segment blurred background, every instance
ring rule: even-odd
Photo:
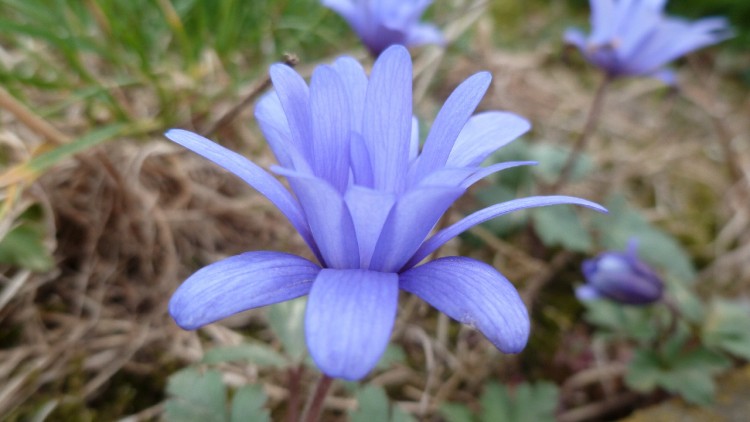
[[[252,117],[253,102],[268,88],[266,74],[270,63],[287,61],[308,78],[313,67],[347,53],[371,66],[371,60],[343,20],[314,0],[131,0],[0,0],[0,421],[180,420],[179,401],[191,398],[179,382],[194,382],[226,404],[241,386],[257,386],[254,396],[274,420],[283,420],[295,384],[304,392],[316,375],[299,357],[304,345],[298,321],[299,302],[248,312],[194,333],[181,331],[166,314],[170,294],[193,270],[223,257],[249,250],[278,250],[310,256],[301,239],[271,204],[232,175],[166,141],[161,134],[172,126],[193,130],[242,153],[266,168],[275,162]],[[329,404],[326,420],[380,420],[376,409],[396,405],[392,420],[473,421],[519,420],[607,420],[625,417],[653,405],[692,403],[692,411],[715,418],[717,384],[749,387],[750,319],[745,301],[750,290],[750,161],[750,2],[743,0],[672,0],[667,11],[684,17],[727,16],[737,37],[676,62],[680,85],[676,90],[649,79],[620,80],[612,88],[596,132],[564,193],[600,201],[613,211],[608,219],[563,210],[513,214],[481,225],[440,251],[441,255],[465,254],[492,264],[517,285],[531,311],[533,326],[529,347],[519,356],[502,355],[474,330],[451,321],[414,297],[403,296],[391,349],[366,384],[339,386]],[[495,80],[479,109],[506,109],[531,119],[533,131],[492,159],[538,159],[543,164],[534,170],[512,170],[472,190],[448,215],[452,222],[483,206],[532,193],[558,178],[573,139],[581,129],[600,74],[561,42],[566,27],[588,28],[588,1],[436,0],[423,18],[444,29],[449,45],[414,49],[416,113],[428,126],[452,88],[475,71],[490,70]],[[644,257],[668,282],[679,312],[577,302],[572,290],[583,281],[580,262],[603,250],[623,249],[629,237],[639,237]],[[173,378],[186,368],[209,368],[221,377]],[[743,403],[733,391],[719,391],[719,403]],[[662,348],[667,352],[652,363],[642,351]],[[664,331],[678,339],[666,346],[658,342]],[[224,414],[214,413],[195,420],[227,420]]]

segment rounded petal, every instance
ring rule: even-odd
[[[529,337],[530,325],[528,313],[515,287],[504,277],[492,267],[484,263],[466,257],[445,257],[409,270],[400,275],[400,287],[420,297],[434,307],[455,320],[479,329],[497,348],[506,353],[519,353],[525,346]]]
[[[447,166],[478,166],[492,153],[516,139],[528,131],[532,127],[526,119],[512,113],[497,111],[489,111],[472,116],[466,123],[458,136],[447,160]]]
[[[417,46],[429,44],[444,45],[445,41],[444,37],[440,30],[435,25],[429,24],[418,24],[411,28],[407,36],[406,44],[412,46]]]
[[[315,280],[307,304],[305,323],[305,329],[308,348],[313,359],[322,372],[329,376],[349,380],[357,380],[365,376],[374,368],[388,343],[396,316],[398,300],[398,278],[397,274],[354,269],[350,270],[323,269]]]
[[[191,330],[246,310],[292,299],[308,293],[316,276],[320,270],[319,266],[299,256],[277,252],[260,251],[246,253],[224,259],[200,269],[179,286],[169,302],[169,313],[180,327]]]
[[[406,264],[402,269],[407,269],[417,264],[435,250],[454,237],[474,226],[504,214],[523,209],[537,207],[553,205],[570,204],[579,205],[593,209],[600,212],[606,213],[608,211],[603,207],[593,202],[574,197],[564,196],[537,196],[532,197],[517,199],[498,204],[485,208],[466,217],[454,224],[438,232],[425,242],[421,246],[414,255]]]
[[[340,192],[344,192],[349,179],[351,121],[349,115],[350,108],[346,88],[336,72],[330,66],[318,66],[313,73],[310,88],[310,101],[312,120],[312,146],[314,161],[314,169],[317,176],[327,181]]]

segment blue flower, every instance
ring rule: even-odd
[[[732,36],[726,19],[717,17],[701,19],[693,22],[665,16],[663,12],[666,0],[590,0],[592,33],[587,37],[578,29],[568,29],[564,37],[566,42],[577,47],[588,61],[602,69],[611,77],[632,76],[651,76],[661,79],[669,84],[674,84],[675,78],[673,72],[663,68],[668,62],[697,49],[714,44]]]
[[[641,305],[649,304],[660,300],[663,294],[664,286],[663,282],[655,272],[645,263],[638,258],[636,241],[631,239],[626,252],[605,252],[593,259],[584,261],[582,268],[587,284],[576,288],[576,296],[583,301],[599,299],[607,299],[624,304]]]
[[[515,287],[490,265],[465,257],[448,257],[417,265],[447,241],[475,225],[518,209],[558,204],[577,204],[604,211],[601,206],[578,198],[562,196],[531,197],[513,200],[482,209],[430,236],[431,231],[449,206],[477,180],[501,170],[534,162],[511,162],[479,167],[490,154],[530,129],[527,121],[515,115],[494,110],[471,116],[489,85],[491,77],[486,71],[473,75],[456,88],[438,114],[420,152],[417,120],[412,115],[412,63],[407,49],[395,45],[384,52],[375,63],[369,79],[355,59],[344,57],[315,69],[309,86],[292,68],[277,63],[269,69],[275,91],[263,97],[256,106],[255,115],[280,165],[271,169],[288,180],[293,195],[277,179],[247,159],[191,132],[173,129],[166,136],[235,174],[268,198],[284,214],[308,244],[319,264],[298,256],[277,252],[249,252],[222,260],[197,271],[180,286],[170,301],[169,310],[176,322],[185,329],[194,329],[242,311],[308,295],[305,319],[306,342],[314,362],[329,376],[353,380],[363,377],[374,367],[387,345],[396,316],[399,289],[415,294],[449,316],[479,329],[496,347],[509,354],[521,351],[528,340],[530,321]]]
[[[343,17],[357,34],[373,56],[376,57],[389,46],[396,44],[408,46],[415,46],[427,44],[443,44],[444,40],[442,34],[434,25],[420,23],[419,19],[433,0],[322,0],[323,5],[333,10]]]

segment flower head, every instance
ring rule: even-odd
[[[663,68],[668,62],[697,49],[717,43],[730,37],[731,33],[727,21],[723,18],[706,18],[691,22],[682,19],[667,17],[663,12],[666,0],[590,0],[592,33],[587,37],[578,29],[568,29],[564,37],[566,42],[577,47],[588,61],[605,71],[610,77],[631,76],[651,76],[659,78],[670,84],[674,84],[674,76],[671,71]]]
[[[232,172],[266,196],[287,217],[308,244],[319,264],[281,252],[249,252],[219,261],[196,272],[177,289],[169,304],[170,313],[180,326],[191,330],[241,311],[309,294],[305,318],[306,341],[313,359],[326,375],[352,380],[365,376],[375,365],[387,345],[395,319],[399,288],[415,294],[453,318],[477,328],[496,346],[506,353],[518,352],[526,345],[530,323],[524,306],[514,286],[490,265],[464,257],[448,257],[417,265],[448,240],[475,225],[514,210],[556,204],[577,204],[604,211],[601,206],[578,198],[562,196],[532,197],[508,201],[476,212],[429,237],[431,231],[448,207],[473,183],[494,172],[531,162],[511,162],[479,167],[484,158],[530,129],[527,121],[515,115],[497,110],[471,116],[489,85],[491,76],[484,71],[465,80],[448,98],[420,150],[417,120],[412,116],[412,65],[407,49],[393,45],[376,60],[369,79],[355,59],[344,57],[315,69],[309,86],[293,69],[281,64],[272,65],[270,72],[275,91],[265,96],[256,106],[256,117],[279,163],[272,171],[288,179],[293,195],[277,179],[247,159],[204,138],[182,130],[170,130],[166,136]]]
[[[636,241],[631,239],[626,252],[605,252],[593,259],[584,261],[582,268],[587,284],[577,288],[576,295],[581,300],[591,300],[603,298],[624,304],[643,305],[652,303],[661,299],[664,288],[663,282],[655,272],[645,263],[638,258]]]
[[[431,0],[322,0],[323,5],[333,10],[343,17],[357,34],[373,56],[376,57],[390,45],[398,44],[408,46],[415,46],[427,44],[440,44],[444,42],[442,33],[433,25],[418,22],[425,9],[433,2]]]

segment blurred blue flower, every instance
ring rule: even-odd
[[[700,19],[694,22],[665,16],[663,12],[666,0],[590,0],[592,33],[587,37],[578,29],[568,29],[564,36],[566,42],[577,47],[588,61],[604,70],[610,77],[631,76],[649,76],[658,78],[669,84],[675,84],[675,75],[670,70],[663,68],[668,62],[697,49],[717,43],[731,37],[731,31],[726,19],[718,17]]]
[[[280,302],[309,294],[305,318],[306,341],[313,360],[326,375],[352,380],[365,376],[375,365],[387,345],[396,316],[399,288],[415,294],[452,318],[477,328],[499,349],[510,354],[524,349],[529,332],[529,317],[515,287],[490,265],[469,258],[447,257],[416,266],[447,241],[475,225],[518,209],[558,204],[578,204],[604,212],[600,205],[574,197],[552,196],[517,199],[485,208],[429,236],[441,216],[473,183],[497,171],[534,162],[510,162],[479,167],[488,156],[530,129],[527,121],[511,113],[491,111],[471,116],[490,84],[491,76],[486,72],[475,74],[455,89],[436,118],[420,152],[418,123],[412,114],[412,65],[408,51],[400,45],[387,49],[375,63],[369,78],[355,59],[344,57],[315,69],[309,86],[292,68],[278,63],[269,69],[275,90],[264,97],[256,106],[255,115],[279,163],[271,169],[288,180],[293,196],[276,178],[242,156],[193,133],[173,128],[165,136],[234,173],[268,198],[287,217],[306,242],[320,265],[301,257],[279,252],[249,252],[214,263],[196,272],[181,285],[170,300],[169,310],[178,325],[192,330],[244,310]]]
[[[601,299],[607,299],[624,304],[643,305],[652,303],[661,299],[664,288],[663,280],[645,263],[638,258],[637,247],[637,241],[633,239],[629,243],[627,252],[604,252],[593,259],[584,261],[582,268],[587,284],[580,286],[576,289],[576,296],[582,301]]]
[[[407,46],[415,46],[427,44],[443,44],[444,40],[442,34],[434,25],[418,22],[426,8],[431,4],[433,0],[322,0],[323,5],[335,11],[347,21],[351,27],[359,36],[372,55],[376,57],[389,46],[396,44]]]

